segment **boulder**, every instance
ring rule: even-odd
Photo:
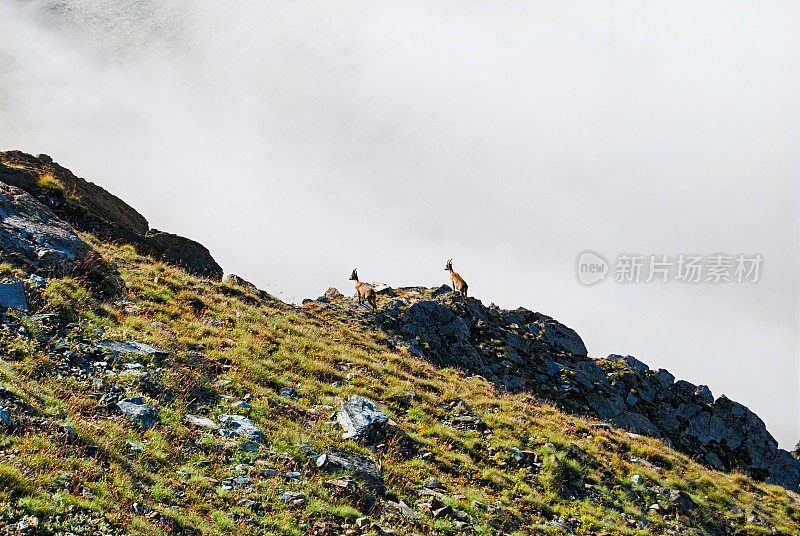
[[[222,278],[223,270],[213,258],[206,247],[195,241],[175,234],[163,232],[153,229],[146,234],[147,241],[141,250],[166,263],[184,268],[188,272],[199,276],[217,280]]]
[[[673,489],[666,487],[658,487],[654,489],[660,500],[659,503],[662,509],[674,510],[681,514],[690,514],[697,506],[688,494],[682,491]]]
[[[49,207],[62,220],[79,230],[91,232],[101,238],[133,245],[139,253],[152,256],[169,264],[179,266],[191,273],[214,280],[222,279],[223,271],[204,246],[192,240],[172,234],[150,229],[146,219],[126,203],[101,187],[76,176],[69,170],[59,165],[44,155],[37,157],[18,151],[0,152],[0,182],[24,191],[36,199],[43,208]],[[48,192],[39,187],[38,182],[43,175],[48,175],[63,185],[63,192]],[[58,248],[51,248],[57,253],[45,252],[41,261],[45,265],[55,264],[57,269],[62,269],[60,257],[63,252]]]
[[[134,398],[127,398],[122,400],[117,404],[121,412],[130,420],[143,429],[149,429],[154,427],[158,424],[159,418],[158,410],[149,405],[144,403],[142,397],[136,397]]]
[[[343,296],[335,287],[329,287],[324,294],[324,297],[328,299],[329,300],[331,300],[339,298]]]
[[[228,431],[233,435],[239,436],[257,442],[261,441],[262,437],[262,432],[251,420],[245,417],[237,415],[223,414],[219,416],[219,421],[222,425],[227,427]]]
[[[374,437],[375,433],[382,429],[388,421],[388,416],[373,402],[361,396],[354,395],[345,402],[337,414],[337,421],[344,431],[343,438],[347,439],[354,438],[369,438]]]
[[[90,250],[89,246],[82,241],[68,224],[59,219],[52,210],[22,189],[0,182],[0,257],[16,265],[30,269],[37,269],[49,275],[59,277],[69,274],[78,262],[84,259]]]
[[[587,356],[587,350],[580,336],[572,329],[554,320],[548,320],[538,324],[542,330],[542,337],[548,344],[557,350],[564,351],[577,356]]]
[[[322,455],[317,458],[317,466],[322,469],[329,472],[343,472],[351,474],[353,478],[361,483],[370,491],[381,494],[385,493],[385,487],[382,478],[381,472],[374,460],[369,457],[340,450],[334,447],[328,447]]]

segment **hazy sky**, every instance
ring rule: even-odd
[[[792,1],[475,2],[283,1],[0,0],[0,148],[43,153],[123,198],[148,218],[152,227],[185,235],[206,244],[227,272],[238,273],[290,302],[319,295],[331,284],[351,294],[348,274],[356,265],[363,279],[397,285],[445,283],[444,261],[451,256],[476,297],[507,307],[523,306],[553,316],[581,333],[593,357],[622,352],[744,403],[760,415],[784,448],[800,439],[798,343],[800,119],[800,4]],[[757,284],[603,283],[587,288],[576,281],[576,257],[589,248],[612,260],[619,254],[761,254],[764,260]]]

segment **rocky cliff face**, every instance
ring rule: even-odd
[[[382,300],[380,311],[373,316],[362,313],[354,300],[342,297],[322,297],[314,302],[355,318],[385,332],[394,343],[441,366],[453,366],[481,376],[510,391],[526,391],[552,401],[562,408],[574,413],[592,416],[635,433],[655,437],[715,469],[726,470],[739,469],[756,478],[800,491],[800,462],[778,446],[761,419],[746,407],[723,396],[715,399],[708,387],[679,380],[663,368],[656,371],[632,356],[611,355],[601,359],[588,358],[586,347],[576,332],[548,316],[521,308],[511,311],[484,305],[473,297],[464,299],[444,286],[439,288],[378,289]]]
[[[0,182],[27,192],[59,218],[77,230],[91,232],[100,238],[133,245],[139,253],[151,256],[169,264],[180,266],[192,274],[217,280],[222,277],[223,271],[213,258],[207,248],[197,242],[180,236],[151,229],[146,219],[128,204],[99,186],[76,176],[69,170],[55,163],[46,155],[35,156],[18,151],[0,152]],[[42,186],[42,176],[52,179],[50,188]]]

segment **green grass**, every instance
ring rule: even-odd
[[[475,534],[561,534],[549,521],[562,517],[586,533],[658,534],[679,521],[651,514],[629,485],[631,474],[641,474],[647,485],[663,485],[686,491],[699,506],[697,516],[685,520],[701,534],[711,534],[714,520],[737,504],[746,515],[728,518],[733,527],[757,535],[768,529],[746,523],[747,513],[754,512],[786,535],[800,531],[799,496],[741,475],[711,471],[649,437],[632,438],[622,431],[590,428],[588,420],[496,390],[492,384],[388,348],[384,336],[332,312],[301,310],[229,284],[204,281],[135,253],[131,247],[106,244],[84,235],[107,264],[116,266],[128,288],[122,297],[107,296],[84,277],[54,279],[35,296],[41,311],[57,314],[58,330],[18,316],[35,338],[0,333],[0,379],[31,411],[15,415],[26,431],[0,434],[0,524],[15,522],[25,513],[40,516],[44,527],[60,527],[81,517],[132,534],[168,534],[177,523],[206,534],[307,534],[316,523],[333,523],[343,531],[364,515],[404,535],[461,533],[452,520],[435,520],[425,512],[416,527],[388,514],[380,519],[364,504],[325,485],[331,475],[319,472],[300,446],[309,445],[319,452],[331,444],[378,459],[388,491],[420,513],[415,491],[430,476],[441,480],[450,505],[469,514]],[[167,359],[119,359],[142,364],[149,377],[102,374],[105,390],[116,385],[124,396],[142,395],[160,411],[161,425],[153,430],[139,431],[117,415],[98,408],[97,389],[90,379],[57,372],[64,361],[53,349],[55,342],[80,352],[98,339],[137,340],[171,351]],[[353,393],[375,400],[416,444],[420,454],[404,458],[390,446],[374,452],[354,441],[343,442],[328,420],[336,408]],[[258,452],[240,451],[241,439],[220,437],[188,426],[182,419],[185,412],[204,413],[215,419],[248,393],[253,408],[246,413],[265,434]],[[302,472],[300,480],[288,481],[280,477],[253,477],[252,489],[222,490],[222,481],[261,468]],[[462,400],[483,420],[486,430],[459,430],[444,423],[453,412],[463,409]],[[518,465],[509,454],[512,447],[534,452],[540,465]],[[279,501],[286,490],[304,492],[308,501],[299,508]],[[594,462],[586,466],[568,456],[570,443],[585,451]],[[79,441],[67,444],[57,425],[67,422],[78,433]],[[649,529],[636,529],[621,514],[651,520]],[[295,401],[278,396],[279,389],[292,385],[300,395]],[[660,469],[630,464],[631,455],[659,465]],[[128,440],[146,447],[142,454],[128,451]],[[263,515],[239,503],[244,500],[256,501]],[[493,513],[473,506],[472,500],[490,505]],[[220,380],[232,380],[226,387],[213,387]],[[359,373],[348,382],[347,372]]]

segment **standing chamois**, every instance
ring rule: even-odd
[[[372,307],[374,311],[377,310],[376,299],[376,294],[373,288],[367,284],[358,280],[357,269],[354,269],[349,279],[355,281],[355,286],[357,293],[358,303],[362,304],[365,299]]]
[[[450,272],[450,276],[454,291],[455,291],[461,294],[465,297],[467,296],[467,292],[468,286],[465,280],[457,273],[453,271],[452,264],[452,259],[448,260],[444,269]]]

